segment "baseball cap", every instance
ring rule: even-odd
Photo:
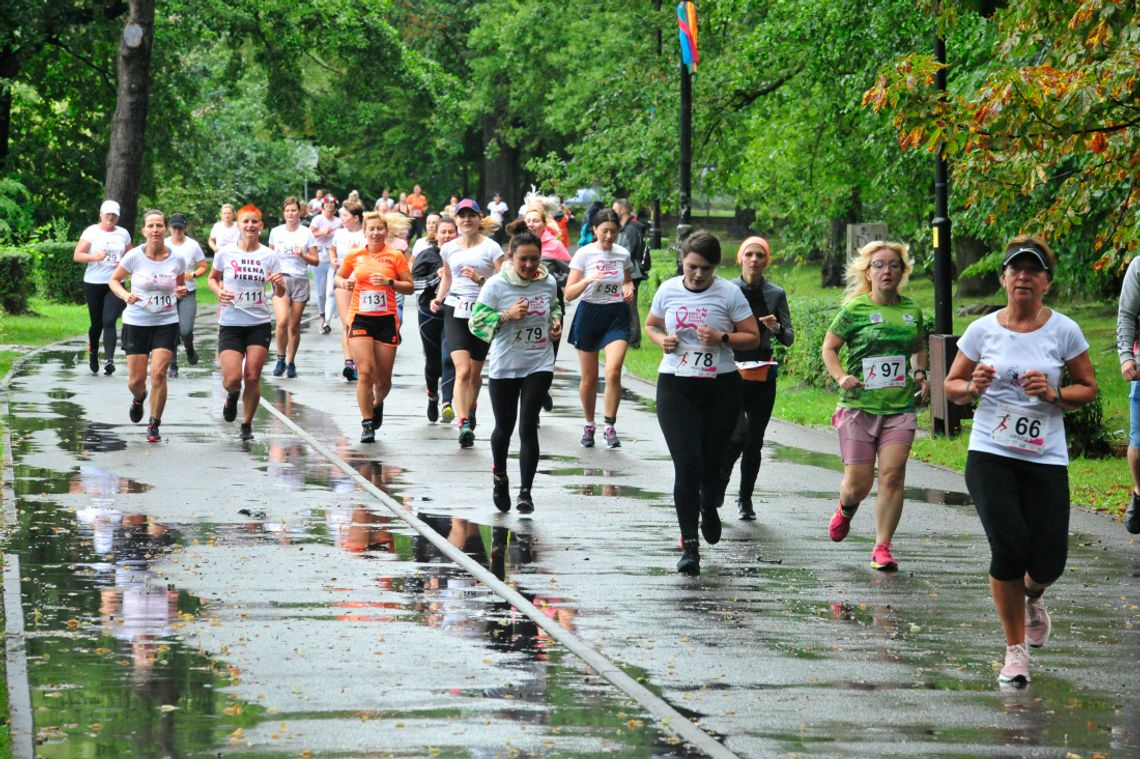
[[[170,227],[185,228],[188,226],[188,221],[184,214],[180,213],[174,213],[170,215],[169,224]]]
[[[121,209],[118,202],[111,200],[105,200],[100,207],[100,215],[107,214],[121,215]]]
[[[463,198],[455,207],[454,212],[456,216],[459,216],[462,211],[469,210],[481,215],[482,212],[480,207],[475,200],[468,198]]]
[[[1031,243],[1026,243],[1015,246],[1008,249],[1005,254],[1002,261],[1001,268],[1003,269],[1015,259],[1021,256],[1026,255],[1032,256],[1040,265],[1045,272],[1052,274],[1048,259],[1045,253],[1038,247]]]

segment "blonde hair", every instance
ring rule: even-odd
[[[366,226],[369,221],[378,220],[385,226],[386,234],[389,230],[388,223],[385,214],[375,211],[369,211],[362,214],[362,226]]]
[[[410,229],[412,224],[411,219],[399,212],[393,212],[382,214],[378,212],[374,212],[378,216],[382,216],[386,225],[388,237],[395,238],[401,238],[405,236]]]
[[[556,235],[560,233],[558,226],[552,217],[543,201],[535,198],[528,203],[524,217],[531,212],[538,213],[542,219],[544,226],[552,231]],[[588,219],[586,223],[591,222]]]
[[[913,267],[913,262],[909,255],[909,246],[902,243],[876,240],[868,243],[861,247],[856,256],[848,265],[846,271],[846,277],[847,285],[843,299],[845,303],[855,298],[870,292],[871,286],[866,276],[866,272],[871,268],[871,260],[873,255],[880,250],[885,249],[895,252],[898,256],[903,266],[903,270],[898,289],[902,290],[906,285]]]

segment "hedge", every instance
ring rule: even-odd
[[[29,312],[29,299],[34,290],[34,258],[26,252],[14,249],[0,250],[0,307],[9,314],[24,314]]]
[[[52,302],[80,304],[84,302],[83,278],[85,266],[74,261],[73,256],[76,245],[74,242],[42,242],[31,246],[36,258],[37,268],[38,289],[43,296]]]

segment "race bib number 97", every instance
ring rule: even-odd
[[[864,389],[869,390],[904,387],[906,383],[906,360],[904,356],[884,356],[864,359],[862,363],[863,369],[863,383]]]

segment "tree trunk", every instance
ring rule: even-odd
[[[138,210],[137,206],[144,151],[149,93],[150,68],[154,30],[155,0],[131,0],[128,18],[123,30],[116,59],[117,77],[117,103],[111,126],[110,142],[106,163],[105,198],[119,201],[121,208],[119,224],[129,230],[134,230]]]
[[[12,86],[21,67],[19,59],[14,49],[10,46],[5,45],[0,51],[0,81],[5,82],[0,88],[0,170],[6,169],[10,150],[11,112],[12,110]]]
[[[955,272],[958,276],[956,296],[961,297],[986,297],[994,294],[1000,288],[997,273],[989,273],[972,277],[961,277],[960,273],[977,261],[989,252],[989,246],[980,239],[964,234],[958,234],[953,239]]]
[[[481,204],[497,192],[501,194],[512,213],[505,215],[504,219],[507,223],[514,218],[513,211],[518,208],[522,201],[515,172],[515,151],[504,144],[498,134],[498,120],[494,112],[485,115],[483,123],[483,163],[482,172],[484,197],[479,199]],[[493,152],[486,149],[494,144]]]
[[[734,217],[729,227],[729,235],[736,238],[743,239],[754,234],[751,228],[756,218],[756,210],[749,208],[743,208],[736,206],[734,213]]]
[[[845,216],[831,218],[829,226],[829,235],[821,269],[821,287],[839,287],[844,285],[847,262],[846,254],[847,242],[847,225],[857,223],[862,215],[860,192],[858,186],[851,189],[851,195]]]

